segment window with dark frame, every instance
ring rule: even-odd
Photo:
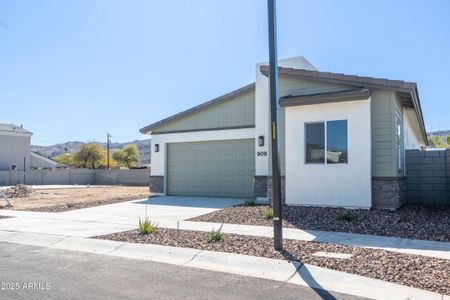
[[[325,163],[325,133],[324,122],[318,123],[305,123],[305,133],[306,155],[306,163]]]
[[[333,120],[333,121],[309,123],[305,123],[305,163],[310,164],[318,163],[319,164],[337,164],[348,163],[348,124],[347,120]]]

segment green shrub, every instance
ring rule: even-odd
[[[256,205],[254,204],[256,204],[254,199],[246,199],[244,202],[244,206],[247,207],[251,207]]]
[[[338,212],[336,216],[336,219],[340,221],[346,221],[348,222],[353,221],[358,219],[358,215],[354,213],[343,211],[345,212]]]
[[[271,209],[267,210],[264,214],[265,218],[268,219],[273,219],[273,211],[274,210]]]
[[[147,218],[144,219],[144,221],[141,221],[140,217],[139,220],[139,230],[140,234],[153,234],[157,232],[158,224],[157,222],[152,222]]]
[[[222,224],[218,230],[214,230],[214,228],[208,236],[208,242],[216,242],[224,240],[224,235],[221,231],[223,226],[223,222]]]

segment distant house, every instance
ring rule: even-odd
[[[31,151],[31,136],[34,134],[20,126],[9,124],[0,123],[0,171],[21,171],[28,170],[31,168],[54,168],[57,164],[56,162],[37,153]]]
[[[279,76],[280,150],[283,197],[287,205],[335,206],[368,208],[373,207],[396,208],[405,203],[405,149],[418,149],[428,145],[417,86],[412,82],[349,75],[319,71],[303,57],[280,60]],[[256,82],[142,128],[141,133],[151,135],[153,147],[150,186],[152,191],[172,195],[192,196],[253,197],[265,198],[271,195],[270,136],[268,77],[268,64],[256,64]]]

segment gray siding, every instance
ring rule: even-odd
[[[399,173],[398,164],[396,128],[399,121],[402,125],[402,109],[401,104],[394,91],[378,90],[373,90],[372,93],[371,113],[372,119],[372,175],[375,177],[390,177],[403,176],[403,170]],[[401,145],[403,145],[403,129],[402,131],[400,141]]]
[[[24,168],[29,169],[30,159],[30,137],[26,137],[9,135],[0,135],[0,171],[7,171],[11,170],[11,165],[14,164],[17,166],[17,171],[23,171],[24,159],[25,158],[26,167]]]
[[[395,116],[395,92],[380,90],[374,90],[372,93],[372,150],[372,176],[377,177],[384,177],[397,176],[395,148],[395,128],[394,124]]]
[[[254,91],[252,91],[235,98],[218,104],[169,123],[154,130],[153,133],[159,133],[169,131],[209,129],[242,126],[255,126],[255,95]]]

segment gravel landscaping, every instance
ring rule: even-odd
[[[450,295],[450,261],[440,259],[396,253],[383,250],[369,249],[326,243],[319,243],[284,239],[284,252],[280,253],[273,249],[273,242],[271,238],[231,234],[224,234],[224,240],[216,242],[208,242],[208,232],[181,230],[177,233],[175,229],[158,228],[157,234],[141,235],[138,230],[127,231],[96,237],[100,239],[137,243],[144,243],[171,246],[175,246],[205,250],[236,253],[271,258],[293,260],[318,266],[391,282],[444,294]],[[316,257],[311,255],[319,251],[352,254],[352,258],[346,259]]]
[[[340,208],[326,208],[293,206],[283,207],[283,226],[308,230],[318,230],[388,236],[437,241],[450,242],[450,207],[444,208],[434,208],[419,206],[407,205],[395,211],[373,209],[369,210],[359,209],[352,210]],[[273,226],[272,219],[267,219],[263,214],[272,207],[265,205],[259,205],[247,207],[242,205],[238,205],[190,219],[193,221],[254,225],[267,226]],[[342,216],[349,216],[356,219],[350,221],[342,220]]]

